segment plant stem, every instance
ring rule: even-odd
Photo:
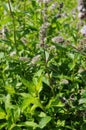
[[[55,95],[54,92],[52,83],[51,79],[52,80],[50,76],[50,75],[47,64],[49,63],[46,61],[46,49],[44,45],[44,55],[45,61],[45,65],[47,72],[49,80],[49,82],[50,86],[49,86],[52,92],[53,96]],[[48,6],[46,2],[44,5],[43,21],[43,24],[47,22],[47,10]],[[47,37],[47,29],[45,29],[45,35],[44,39]],[[43,39],[44,43],[43,43],[45,46],[45,39],[44,41]]]
[[[26,0],[24,0],[24,31],[25,29],[25,24],[26,20],[25,22],[25,17],[26,5]]]
[[[14,42],[17,49],[16,35],[16,30],[15,19],[12,11],[11,4],[10,0],[8,0],[8,2],[10,13],[12,20],[13,24],[13,28],[14,38]]]

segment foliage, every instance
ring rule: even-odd
[[[86,126],[86,42],[86,38],[80,34],[80,30],[82,25],[77,17],[77,8],[76,10],[77,2],[74,0],[70,1],[66,0],[58,0],[58,2],[55,0],[44,2],[39,1],[35,0],[23,0],[19,1],[13,0],[1,0],[0,3],[0,66],[0,130],[48,130],[85,130]]]

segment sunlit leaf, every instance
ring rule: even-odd
[[[10,94],[15,94],[15,92],[14,87],[9,85],[10,86],[5,86],[6,91]]]
[[[22,111],[24,111],[28,106],[29,108],[29,105],[34,103],[35,99],[36,98],[29,94],[20,94],[24,97],[21,107]]]
[[[1,108],[0,109],[0,119],[5,119],[6,118],[6,114],[4,110]]]
[[[35,91],[35,86],[32,81],[29,81],[23,78],[22,77],[22,82],[28,89],[30,94],[34,93]]]
[[[49,116],[45,116],[47,117],[43,117],[39,123],[40,128],[44,128],[47,124],[48,123],[51,121],[51,117]]]
[[[4,58],[4,53],[2,52],[0,52],[0,59]]]
[[[4,129],[7,125],[7,123],[0,123],[0,129]]]
[[[8,94],[5,98],[5,109],[9,116],[10,110],[12,107],[11,100],[11,96]]]
[[[79,104],[86,104],[86,98],[83,98],[79,100]]]
[[[37,80],[37,84],[35,84],[35,90],[39,93],[42,89],[42,76]]]
[[[32,127],[34,129],[36,129],[39,125],[37,123],[30,121],[25,121],[27,122],[21,122],[18,126]]]
[[[38,94],[42,89],[42,76],[43,78],[42,73],[43,70],[39,70],[34,76],[33,78],[33,82],[35,86],[35,90]]]
[[[49,86],[50,85],[49,81],[49,77],[45,76],[43,76],[43,79],[42,79],[44,83],[48,85]]]

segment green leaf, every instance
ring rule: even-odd
[[[13,107],[13,112],[14,116],[13,114],[14,120],[15,122],[19,120],[20,116],[20,110],[19,105],[18,107],[17,105]]]
[[[9,117],[10,110],[12,107],[11,100],[11,96],[8,94],[5,98],[5,109]]]
[[[33,78],[33,82],[35,86],[35,91],[38,93],[40,93],[42,89],[42,78],[43,78],[42,74],[43,70],[40,70],[36,73],[35,74]]]
[[[35,129],[40,126],[36,123],[32,121],[25,121],[27,122],[23,122],[18,125],[19,126],[32,127],[34,129]]]
[[[21,128],[16,125],[17,126],[15,126],[10,130],[23,130]]]
[[[21,105],[21,108],[23,112],[28,106],[29,108],[29,105],[34,103],[35,99],[35,97],[31,96],[33,95],[23,93],[19,95],[23,96],[23,101]]]
[[[62,102],[60,100],[58,96],[54,97],[53,97],[48,101],[50,102],[46,105],[46,109],[49,109],[51,107],[63,107],[64,106]]]
[[[8,4],[4,2],[4,3],[1,4],[3,5],[6,12],[8,12],[9,8]]]
[[[34,112],[36,108],[41,108],[43,111],[43,107],[41,103],[40,102],[39,98],[36,98],[34,101],[34,103],[31,108],[30,112],[33,113]]]
[[[73,70],[76,64],[74,62],[72,63],[71,63],[68,65],[71,71],[72,70]]]
[[[43,109],[43,108],[38,97],[33,97],[32,95],[28,94],[19,94],[23,96],[23,98],[24,98],[22,103],[21,106],[22,111],[23,111],[27,108],[29,108],[29,112],[32,114],[38,106],[40,108]],[[31,103],[31,107],[30,105]]]
[[[79,100],[79,104],[86,104],[86,98],[83,98]]]
[[[2,52],[0,52],[0,59],[4,58],[4,53]]]
[[[27,80],[23,78],[21,80],[24,85],[28,88],[30,94],[36,93],[35,92],[35,87],[33,83],[33,82]]]
[[[1,108],[0,109],[0,119],[5,119],[6,118],[6,114],[4,110]]]
[[[5,86],[6,91],[10,94],[15,94],[15,92],[14,87],[9,85],[10,86]]]
[[[42,75],[43,71],[42,69],[38,70],[34,75],[34,77],[40,77]]]
[[[40,112],[39,117],[46,117],[46,113],[42,112]]]
[[[86,130],[86,123],[82,123],[84,124],[82,125],[80,130]]]
[[[61,121],[63,120],[58,120],[57,122],[57,126],[65,126],[65,120]]]
[[[38,92],[36,93],[40,93],[42,89],[42,75],[38,80],[36,85],[35,83],[35,90]]]
[[[42,128],[43,128],[51,121],[51,117],[49,116],[45,116],[47,117],[43,117],[39,123],[39,127]]]
[[[42,80],[46,85],[50,86],[49,79],[47,76],[43,76]]]
[[[5,128],[7,125],[7,123],[0,123],[0,130],[5,129]]]

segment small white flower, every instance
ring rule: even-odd
[[[64,38],[60,36],[57,36],[52,38],[52,42],[57,43],[63,43],[64,42]]]
[[[86,8],[84,8],[83,7],[82,12],[85,12],[86,14]]]
[[[85,37],[86,35],[86,25],[84,25],[82,29],[80,31]]]
[[[10,56],[12,56],[16,55],[16,51],[12,51],[10,54]]]
[[[48,3],[52,0],[37,0],[37,2],[44,3]]]
[[[79,74],[85,71],[83,68],[80,68],[78,71]]]
[[[85,17],[85,13],[83,12],[79,12],[78,17],[80,19],[86,18]]]
[[[56,7],[58,3],[56,2],[54,3],[50,6],[51,11],[52,9],[53,11]]]
[[[65,84],[65,85],[69,84],[69,81],[66,79],[62,79],[61,82],[61,84]]]
[[[40,60],[40,55],[36,55],[38,56],[33,57],[31,63],[34,64],[38,61]]]
[[[81,5],[78,6],[78,11],[82,11],[83,6]]]
[[[22,61],[29,61],[29,58],[25,57],[19,57],[19,60]]]

